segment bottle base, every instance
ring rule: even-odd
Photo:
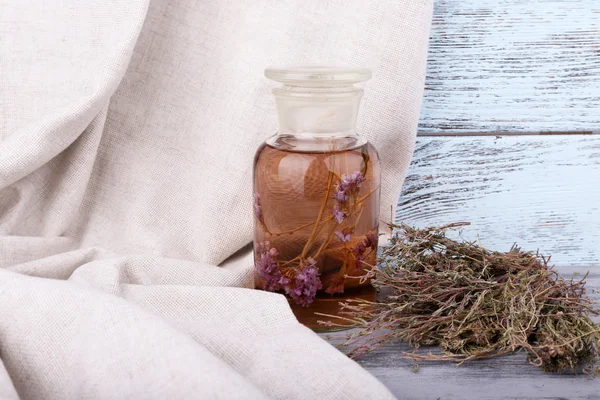
[[[342,319],[346,317],[340,304],[350,299],[361,299],[369,301],[375,301],[377,297],[377,290],[370,285],[347,290],[343,294],[337,295],[330,295],[326,293],[319,293],[312,303],[309,307],[303,307],[296,304],[293,300],[288,299],[291,308],[298,321],[302,324],[316,332],[329,332],[343,330],[352,328],[351,323]],[[335,326],[330,326],[318,322],[332,322]],[[341,318],[336,318],[337,315]]]

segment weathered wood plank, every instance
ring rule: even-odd
[[[434,366],[422,365],[417,373],[413,372],[410,361],[404,360],[389,353],[390,349],[384,348],[377,354],[373,354],[370,363],[362,363],[364,367],[386,385],[399,399],[488,400],[516,399],[527,400],[533,399],[580,400],[600,399],[599,381],[586,376],[558,375],[547,374],[533,366],[527,365],[524,354],[518,354],[477,362],[469,366],[457,366],[450,364]],[[396,367],[385,367],[385,360],[391,360]],[[400,349],[393,349],[395,354]]]
[[[561,136],[463,137],[419,138],[397,210],[396,220],[422,227],[461,221],[472,222],[462,230],[463,237],[470,240],[480,239],[484,246],[507,251],[515,242],[525,249],[538,250],[545,255],[551,255],[555,265],[576,267],[600,264],[600,135],[568,135]]]
[[[600,132],[600,1],[591,0],[436,0],[429,50],[427,79],[419,129],[423,133],[449,132],[458,133],[481,132],[519,132],[573,131]]]

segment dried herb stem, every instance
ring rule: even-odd
[[[493,357],[524,349],[530,363],[552,372],[573,371],[591,372],[598,361],[600,346],[600,328],[590,317],[599,315],[591,300],[585,297],[585,278],[577,281],[563,279],[548,265],[549,259],[535,253],[523,251],[515,246],[508,252],[491,251],[481,246],[478,242],[456,241],[445,236],[448,230],[463,227],[465,222],[438,227],[418,229],[403,225],[389,225],[397,231],[388,245],[383,247],[378,267],[373,267],[367,275],[373,278],[372,283],[380,292],[381,301],[376,302],[354,299],[343,304],[344,311],[339,323],[325,322],[329,326],[351,326],[359,329],[349,334],[342,348],[347,349],[350,356],[357,357],[388,342],[398,340],[407,341],[416,351],[402,355],[417,360],[442,360],[462,363],[476,359]],[[417,350],[424,345],[439,345],[443,351],[442,355],[418,354]]]
[[[319,212],[312,231],[304,247],[300,257],[302,258],[306,256],[306,254],[312,246],[318,226],[323,216],[325,209],[330,197],[332,185],[333,185],[334,173],[330,171],[328,175],[327,187],[325,195],[320,207]]]

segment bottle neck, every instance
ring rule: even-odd
[[[288,85],[273,90],[276,101],[279,128],[278,134],[283,135],[288,134],[326,137],[345,136],[356,136],[356,123],[359,106],[363,91],[351,85],[309,86]]]

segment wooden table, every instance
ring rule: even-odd
[[[479,238],[486,247],[507,251],[515,241],[524,248],[550,255],[559,272],[568,277],[590,274],[587,280],[588,295],[600,302],[600,136],[592,135],[600,132],[600,0],[438,0],[435,7],[430,46],[429,66],[416,150],[399,202],[396,219],[421,227],[466,220],[473,224],[462,232],[467,239]],[[393,344],[357,360],[392,390],[401,399],[600,399],[600,378],[593,380],[585,376],[547,374],[528,364],[523,353],[456,366],[448,363],[422,363],[418,372],[413,372],[412,362],[401,357],[405,344]]]

